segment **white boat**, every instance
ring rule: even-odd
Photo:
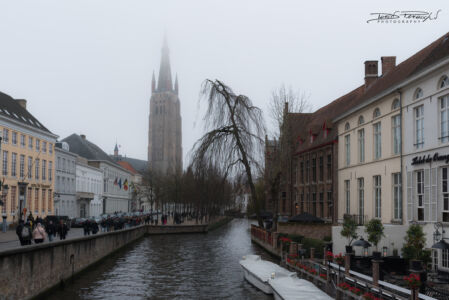
[[[269,278],[271,278],[272,274],[281,276],[296,276],[296,272],[291,272],[284,268],[283,268],[276,264],[269,261],[262,260],[259,255],[247,255],[239,262],[244,272],[244,278],[253,285],[268,295],[273,293],[269,284],[268,283]]]
[[[275,300],[329,300],[333,298],[328,295],[317,287],[312,283],[308,281],[303,279],[299,279],[298,277],[286,276],[282,274],[276,274],[268,281],[274,295]]]

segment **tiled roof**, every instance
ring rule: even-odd
[[[89,160],[104,161],[108,161],[115,164],[114,160],[111,159],[101,148],[87,140],[83,138],[77,134],[72,134],[61,141],[69,143],[70,148],[70,152],[76,153],[76,154]]]
[[[134,175],[138,173],[128,162],[122,161],[118,161],[117,163],[129,171]]]
[[[135,170],[139,173],[144,174],[147,170],[148,172],[148,161],[144,160],[137,159],[133,158],[125,157],[121,155],[118,156],[110,155],[110,158],[117,162],[121,161],[129,163],[132,167]]]
[[[28,110],[24,108],[15,100],[10,96],[1,92],[0,93],[0,115],[4,116],[10,119],[17,121],[21,123],[35,128],[46,132],[51,133],[48,129],[37,120]]]

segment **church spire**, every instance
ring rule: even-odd
[[[152,89],[152,93],[154,93],[156,89],[156,82],[154,73],[154,69],[153,71],[152,78],[152,82],[151,87]]]
[[[178,78],[176,73],[175,81],[174,90],[177,95],[178,93]]]
[[[171,73],[170,67],[169,56],[169,50],[168,48],[166,36],[164,36],[164,40],[162,50],[162,54],[160,67],[157,88],[158,92],[163,92],[172,91],[173,89]]]

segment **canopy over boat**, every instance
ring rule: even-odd
[[[268,281],[276,297],[285,300],[329,300],[333,299],[309,281],[290,276],[278,276],[276,274],[275,278]]]
[[[247,255],[244,259],[240,261],[240,265],[254,275],[260,280],[267,283],[269,279],[273,273],[278,274],[284,274],[287,276],[292,276],[297,274],[295,272],[291,272],[284,268],[283,268],[276,264],[269,261],[262,260],[259,255]]]

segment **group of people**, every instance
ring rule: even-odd
[[[43,243],[45,240],[52,241],[58,234],[61,241],[66,238],[69,228],[61,219],[59,224],[54,224],[52,220],[45,221],[40,218],[36,218],[36,220],[32,220],[31,221],[29,217],[26,222],[24,220],[20,220],[18,225],[16,229],[16,233],[19,239],[21,245],[31,245],[33,240],[35,244]]]

